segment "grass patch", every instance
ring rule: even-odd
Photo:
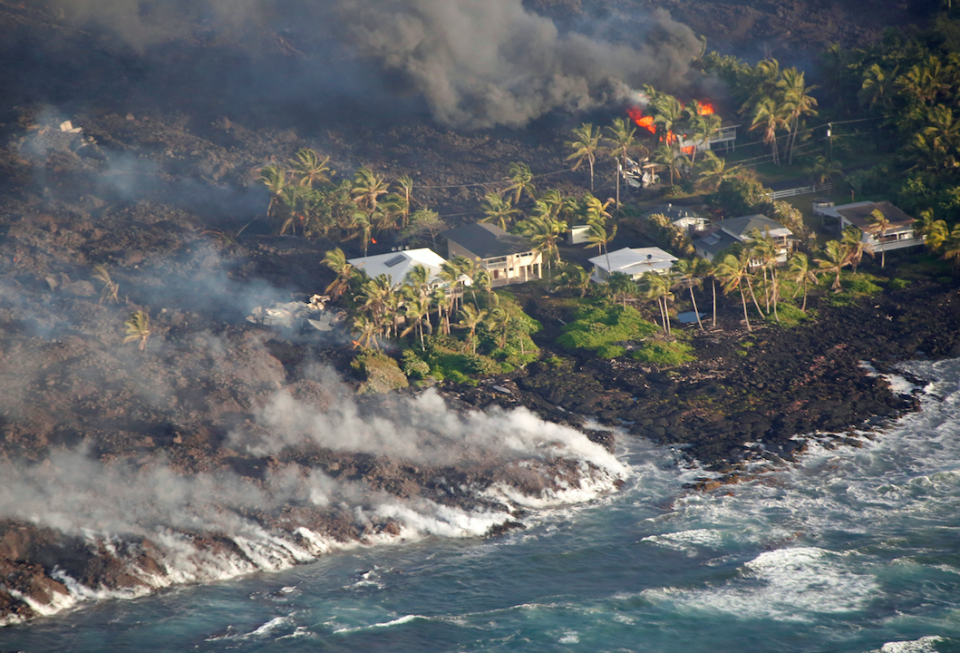
[[[632,355],[636,360],[660,367],[674,367],[697,360],[693,353],[693,349],[689,344],[682,342],[671,342],[655,339],[647,342],[638,350],[634,351]]]
[[[794,328],[798,326],[803,322],[809,319],[810,316],[799,308],[787,303],[779,303],[777,307],[777,312],[780,319],[780,326],[784,328]],[[775,315],[764,316],[768,324],[776,324]]]
[[[623,307],[619,305],[605,305],[601,306],[585,306],[577,311],[575,320],[566,326],[562,335],[557,339],[557,343],[564,348],[570,350],[581,349],[595,351],[600,355],[608,358],[615,350],[608,347],[617,343],[641,339],[652,335],[660,331],[659,327],[643,319],[639,311],[631,307]]]

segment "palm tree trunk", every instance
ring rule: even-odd
[[[777,278],[775,270],[771,270],[772,284],[772,290],[773,310],[776,322],[779,324],[780,322],[778,314],[778,287]]]
[[[751,296],[759,315],[763,318],[763,312],[760,307],[757,300],[753,289],[752,284],[749,278],[747,278],[748,290],[749,288]]]
[[[716,305],[717,307],[716,298],[716,284],[715,279],[711,279],[712,285],[713,312],[712,315],[712,327],[716,329]]]
[[[692,284],[689,288],[690,293],[695,315],[696,316],[698,325],[701,332],[704,331],[700,317],[693,290]]]
[[[802,304],[801,311],[805,312],[805,308],[807,299],[807,280],[808,279],[804,278],[803,283],[803,300]]]
[[[742,283],[737,285],[741,295],[744,317],[748,332],[752,332],[752,329],[750,325],[748,316],[747,307],[744,294],[742,288]]]
[[[593,192],[594,188],[594,163],[592,159],[588,159],[589,167],[590,167],[591,187],[591,192]]]

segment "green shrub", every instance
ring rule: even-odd
[[[576,319],[564,328],[564,333],[557,339],[557,343],[566,349],[582,349],[597,351],[603,346],[647,337],[659,331],[657,326],[643,319],[636,309],[617,305],[609,306],[586,306],[577,311]]]
[[[662,367],[670,367],[680,365],[695,360],[693,349],[689,344],[682,342],[669,342],[655,339],[647,342],[641,348],[633,353],[633,357],[639,361]]]
[[[420,380],[424,379],[430,374],[430,368],[429,364],[419,358],[414,351],[409,349],[403,351],[402,357],[403,365],[402,369],[404,373],[408,378]]]
[[[395,360],[379,351],[367,350],[351,363],[351,367],[365,378],[358,390],[358,394],[380,394],[394,390],[408,387],[407,377],[400,368]]]
[[[596,352],[599,358],[610,359],[622,356],[624,355],[626,350],[623,346],[611,344],[604,344],[597,348]]]
[[[907,288],[911,283],[910,279],[897,278],[893,278],[889,283],[889,288],[895,290],[903,290]]]

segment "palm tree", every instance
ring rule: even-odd
[[[574,140],[566,142],[566,146],[574,151],[565,159],[576,161],[571,171],[576,171],[585,160],[589,164],[591,184],[591,192],[594,187],[594,166],[596,157],[600,150],[600,130],[589,123],[585,123],[573,130]]]
[[[722,181],[734,177],[739,171],[739,166],[729,169],[726,168],[726,163],[725,159],[718,157],[713,151],[707,151],[698,166],[699,174],[699,180],[702,190],[707,190],[716,191]]]
[[[881,268],[885,268],[885,244],[884,239],[887,231],[891,224],[890,220],[884,215],[882,211],[875,208],[867,219],[869,225],[868,232],[876,236],[880,242],[881,256]]]
[[[687,160],[685,155],[678,153],[675,149],[668,145],[660,145],[654,153],[653,159],[655,163],[668,170],[670,174],[670,182],[673,186],[676,176],[680,175],[685,161]]]
[[[609,256],[608,244],[615,239],[617,232],[617,224],[612,225],[609,233],[602,223],[595,222],[590,224],[590,228],[586,235],[586,239],[589,244],[584,248],[589,248],[593,246],[598,246],[598,256],[601,252],[602,247],[605,253],[608,271],[612,271]]]
[[[499,349],[505,347],[515,321],[505,309],[498,305],[490,309],[487,322],[487,326],[492,334],[497,336],[497,342]]]
[[[583,202],[584,215],[588,224],[600,223],[605,224],[606,220],[614,219],[607,209],[613,201],[609,199],[603,202],[590,193],[586,193],[583,197]]]
[[[815,185],[823,186],[832,179],[838,177],[842,174],[842,166],[839,162],[829,159],[822,155],[820,155],[815,158],[813,163],[806,171],[811,177]]]
[[[742,264],[740,258],[728,253],[714,269],[714,275],[716,279],[720,281],[723,294],[727,296],[734,288],[738,289],[741,296],[744,318],[748,331],[752,332],[752,328],[749,321],[746,301],[743,289],[743,282],[749,274],[747,267]]]
[[[842,232],[841,243],[846,251],[849,262],[853,267],[853,273],[856,274],[858,266],[865,254],[872,256],[874,255],[872,245],[864,240],[862,232],[857,227],[849,226]]]
[[[372,346],[378,350],[380,347],[378,337],[380,328],[375,320],[363,315],[358,315],[353,318],[352,326],[357,338],[354,342],[354,345],[366,348],[370,348]]]
[[[774,165],[779,165],[780,161],[777,140],[777,131],[784,123],[783,108],[773,97],[764,97],[759,100],[754,109],[750,130],[763,129],[763,142],[771,147]]]
[[[641,276],[639,284],[641,292],[645,298],[652,301],[656,301],[661,314],[662,326],[665,335],[669,336],[671,333],[667,301],[673,299],[673,295],[671,291],[671,279],[666,275],[662,275],[651,271],[645,273]]]
[[[106,267],[102,264],[94,265],[92,277],[104,284],[102,289],[99,303],[101,304],[105,301],[109,301],[114,303],[118,302],[118,298],[119,284],[112,281],[112,279]]]
[[[923,237],[924,243],[930,251],[937,252],[942,247],[949,237],[949,232],[945,220],[936,220],[932,209],[928,209],[920,212],[920,220],[917,227],[917,233]]]
[[[678,259],[672,266],[673,271],[676,275],[677,281],[680,286],[689,290],[691,301],[700,331],[704,331],[696,301],[694,291],[694,287],[698,288],[702,286],[702,280],[698,275],[699,271],[695,263],[686,259]]]
[[[124,345],[130,342],[140,341],[139,350],[144,351],[150,334],[150,319],[149,314],[141,310],[138,310],[130,315],[124,324],[127,334],[123,341]]]
[[[686,109],[690,115],[690,120],[691,134],[694,144],[691,154],[691,163],[695,165],[696,159],[696,155],[700,148],[712,137],[719,132],[722,124],[722,119],[717,114],[701,115],[699,102],[695,101]]]
[[[815,271],[810,268],[808,257],[803,252],[795,251],[789,261],[789,273],[798,287],[794,294],[794,300],[802,285],[803,295],[803,299],[801,311],[805,311],[807,299],[807,290],[808,282],[816,284],[819,280],[819,278]]]
[[[430,297],[433,305],[437,307],[438,321],[438,326],[441,334],[449,335],[450,331],[450,323],[449,316],[452,310],[453,295],[440,286],[434,290]]]
[[[336,248],[325,253],[322,264],[327,266],[337,275],[333,282],[326,287],[325,293],[332,296],[333,300],[339,298],[350,286],[350,282],[358,273],[357,269],[347,261],[344,253],[340,248]]]
[[[559,251],[557,247],[557,243],[562,235],[568,228],[565,222],[547,217],[542,218],[533,217],[518,224],[518,228],[521,234],[529,238],[535,251],[540,251],[547,263],[549,275],[552,279],[552,262],[555,258],[559,263]]]
[[[407,273],[404,282],[409,285],[413,292],[414,297],[418,299],[426,297],[429,291],[430,281],[430,272],[423,264],[415,264]]]
[[[523,163],[516,162],[510,164],[508,171],[510,184],[505,191],[514,193],[512,204],[518,205],[522,193],[526,192],[532,200],[536,200],[536,189],[532,182],[533,178],[533,174],[529,167]]]
[[[418,330],[421,344],[421,350],[425,351],[424,335],[423,330],[423,323],[426,318],[429,326],[429,320],[430,302],[428,298],[423,296],[417,298],[413,301],[408,302],[405,306],[404,314],[406,318],[410,323],[401,333],[400,336],[404,337],[414,330]]]
[[[286,188],[285,170],[275,165],[269,165],[261,169],[261,175],[259,179],[267,186],[271,196],[266,215],[268,221],[275,202],[283,193]],[[237,232],[238,237],[257,218],[254,218]]]
[[[357,300],[365,310],[368,310],[377,321],[385,314],[388,298],[394,295],[392,285],[392,280],[384,274],[381,274],[372,279],[368,279],[361,288]]]
[[[591,285],[591,273],[587,270],[580,266],[575,264],[570,264],[562,272],[559,279],[561,286],[574,290],[579,290],[581,298],[585,296],[587,288]]]
[[[335,172],[328,166],[331,157],[327,156],[321,159],[314,150],[305,148],[298,151],[295,158],[290,161],[291,168],[294,176],[299,178],[298,182],[300,186],[313,187],[317,182],[328,183]]]
[[[767,230],[762,234],[757,230],[752,231],[745,243],[751,259],[760,261],[760,266],[763,271],[765,303],[767,316],[770,312],[770,306],[772,301],[775,319],[779,323],[777,308],[778,298],[778,288],[776,270],[777,258],[779,254],[779,249]],[[767,288],[767,275],[769,269],[771,279],[771,288]]]
[[[833,292],[839,292],[843,289],[840,283],[840,275],[843,268],[850,264],[850,252],[849,248],[840,242],[835,240],[831,240],[826,243],[823,252],[823,258],[815,258],[814,261],[825,274],[836,274],[832,286]]]
[[[654,119],[654,124],[659,125],[660,129],[661,141],[668,145],[672,145],[676,143],[676,138],[673,133],[683,119],[684,113],[684,108],[678,99],[670,95],[660,92],[653,102],[654,108],[656,112]]]
[[[486,310],[480,310],[468,305],[464,305],[460,312],[461,318],[458,324],[458,328],[469,330],[468,341],[472,347],[472,353],[476,355],[476,348],[475,335],[477,326],[483,322],[486,318],[488,313]]]
[[[489,271],[485,269],[478,269],[474,275],[472,287],[486,293],[486,302],[488,307],[496,300],[496,296],[493,292],[493,280]]]
[[[380,196],[388,193],[388,185],[383,177],[374,173],[366,167],[361,167],[356,172],[351,193],[357,206],[369,216],[373,215],[378,206]]]
[[[387,200],[395,210],[401,212],[401,227],[406,227],[409,222],[410,211],[414,200],[412,197],[413,181],[411,177],[407,176],[403,176],[396,180],[398,188],[398,192],[388,195]]]
[[[892,81],[897,78],[897,67],[889,75],[882,69],[878,63],[874,63],[865,70],[862,85],[858,97],[861,104],[871,108],[878,103],[883,106],[888,105]]]
[[[942,259],[956,263],[960,260],[960,223],[953,226],[953,228],[942,249]]]
[[[786,123],[789,133],[786,147],[789,152],[788,163],[792,165],[796,137],[800,118],[805,115],[817,116],[817,112],[814,108],[817,104],[817,100],[808,94],[811,90],[816,90],[816,86],[806,87],[803,72],[799,72],[796,68],[790,68],[783,71],[777,85],[783,95],[784,108],[788,112]]]
[[[700,257],[694,257],[692,260],[696,276],[702,279],[709,278],[711,282],[712,296],[712,327],[716,328],[716,310],[717,306],[716,297],[716,286],[715,267],[712,262]]]
[[[627,298],[633,295],[637,289],[637,287],[632,277],[626,274],[619,272],[614,272],[608,275],[606,280],[608,288],[615,300],[618,296],[621,299],[622,305],[626,309],[626,302]]]
[[[358,211],[353,214],[353,220],[352,225],[355,229],[354,234],[350,238],[360,237],[365,258],[367,255],[368,247],[372,238],[373,224],[369,215],[363,212]]]
[[[629,151],[634,147],[636,128],[631,125],[623,118],[618,118],[613,121],[612,125],[605,128],[611,152],[618,158],[616,193],[616,207],[620,209],[620,178],[622,174],[622,170],[626,168]]]
[[[512,221],[512,217],[520,212],[517,208],[515,208],[509,199],[504,199],[499,193],[493,192],[486,194],[482,206],[482,210],[485,216],[480,222],[496,222],[500,228],[507,232]]]
[[[440,279],[447,284],[450,289],[451,295],[451,311],[457,310],[457,298],[462,303],[463,294],[462,290],[463,278],[463,273],[458,262],[451,260],[441,264],[441,269],[439,275]]]

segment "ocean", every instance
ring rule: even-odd
[[[800,462],[756,480],[705,494],[687,492],[682,486],[705,473],[675,451],[625,437],[617,456],[632,472],[621,491],[582,504],[536,511],[527,518],[526,528],[492,539],[431,537],[414,542],[337,552],[292,569],[204,585],[182,586],[137,599],[90,602],[68,612],[0,629],[0,651],[344,651],[512,651],[794,652],[856,652],[911,653],[960,651],[960,360],[909,364],[907,370],[931,382],[921,389],[923,408],[863,440],[865,446],[830,449],[814,444]]]

